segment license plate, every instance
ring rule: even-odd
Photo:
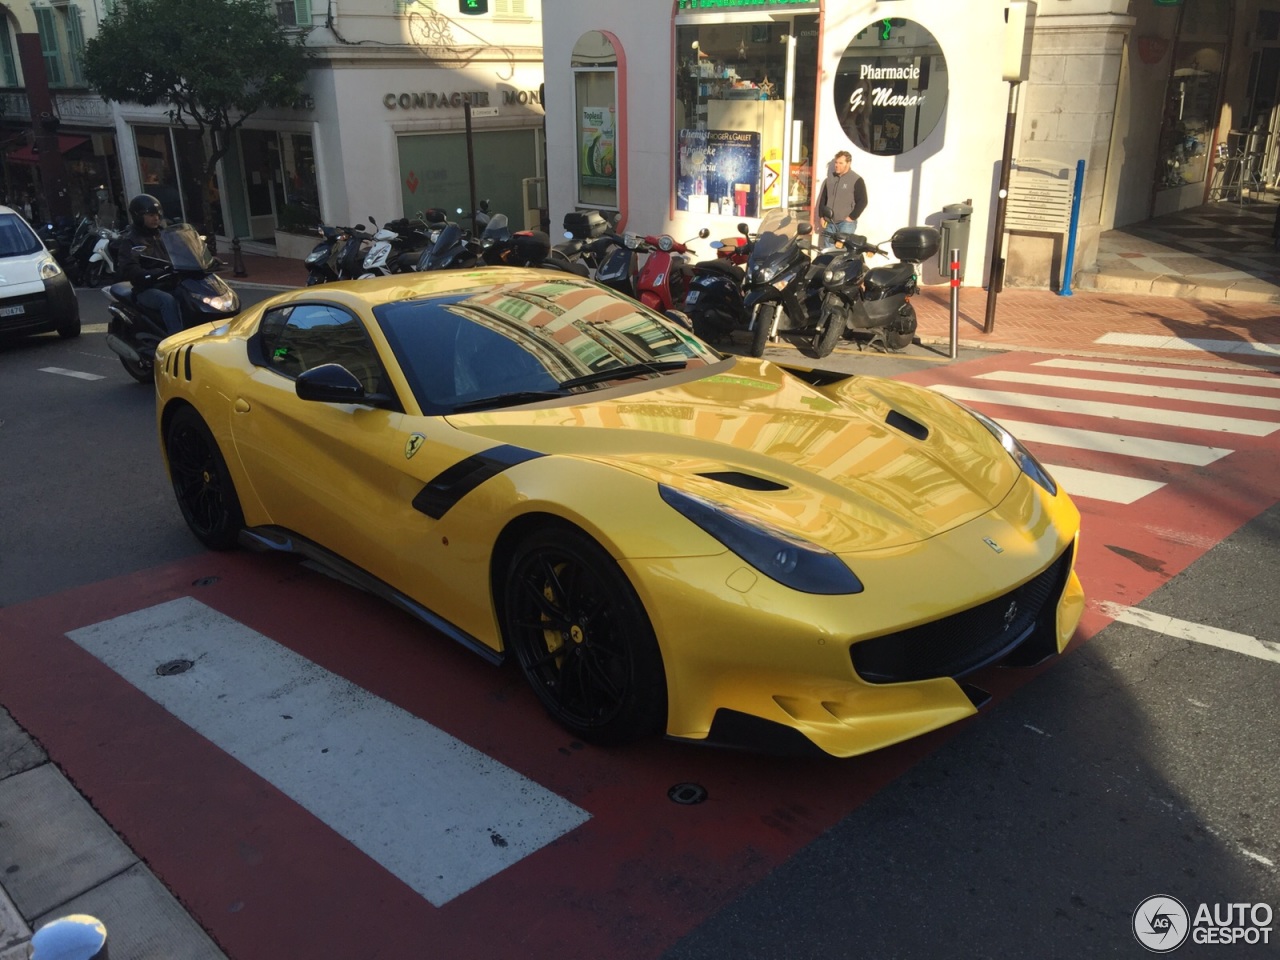
[[[25,314],[25,306],[20,304],[18,305],[0,307],[0,316],[12,316]]]
[[[700,292],[696,290],[692,290],[688,292],[685,303],[696,303],[700,295]]]

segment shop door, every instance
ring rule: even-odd
[[[397,139],[403,216],[414,217],[428,208],[442,208],[453,218],[460,207],[469,218],[470,192],[466,137],[464,133],[401,136]],[[538,177],[536,130],[486,131],[473,133],[473,154],[475,159],[477,202],[488,199],[490,212],[505,214],[513,229],[525,229],[523,180]],[[463,226],[471,227],[470,219],[462,219]]]
[[[273,185],[279,167],[277,135],[272,131],[241,130],[239,135],[244,181],[244,188],[249,216],[250,235],[252,239],[273,239],[277,221]]]

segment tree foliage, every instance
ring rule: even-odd
[[[205,175],[210,184],[218,163],[230,148],[230,134],[260,108],[293,104],[299,97],[310,58],[301,33],[285,34],[270,7],[261,0],[122,0],[100,26],[98,35],[86,43],[83,62],[87,81],[106,99],[147,105],[165,104],[174,122],[194,125],[209,136]],[[206,190],[205,219],[209,223],[209,194]]]

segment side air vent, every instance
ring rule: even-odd
[[[918,440],[924,441],[930,432],[926,426],[895,410],[891,410],[886,418],[886,424]]]
[[[788,489],[786,485],[761,477],[734,471],[700,473],[700,476],[744,489],[759,491],[780,491]]]

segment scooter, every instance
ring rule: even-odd
[[[119,237],[119,232],[109,227],[99,226],[97,239],[88,263],[86,281],[87,286],[98,287],[105,283],[115,282],[117,278],[115,259],[110,245]]]
[[[208,322],[229,318],[240,311],[238,294],[215,273],[225,265],[210,255],[202,237],[189,224],[179,223],[161,229],[160,236],[169,260],[155,262],[157,269],[162,272],[157,284],[173,294],[181,312],[184,329]],[[130,282],[120,282],[104,288],[110,316],[106,341],[109,348],[118,355],[126,371],[141,384],[153,382],[156,347],[168,334],[160,316],[138,304],[134,298],[135,290]]]
[[[689,254],[694,252],[688,245],[692,240],[680,243],[668,234],[658,236],[645,236],[637,251],[648,254],[636,279],[637,298],[647,306],[664,313],[675,310],[684,305],[692,271],[688,268]],[[696,236],[704,240],[710,233],[704,226]]]
[[[743,297],[746,275],[744,268],[754,244],[754,240],[746,223],[738,223],[739,236],[711,242],[717,253],[716,259],[702,261],[694,265],[684,303],[684,312],[688,315],[697,336],[713,344],[747,323]]]
[[[366,254],[360,279],[413,271],[416,267],[422,251],[430,246],[433,239],[430,229],[424,222],[401,218],[387,223],[373,234],[372,242]],[[376,223],[371,216],[370,221],[376,227]]]
[[[936,255],[940,242],[940,233],[932,227],[911,227],[898,230],[889,241],[893,254],[901,262],[868,270],[864,257],[870,255],[888,256],[880,246],[868,243],[856,234],[845,239],[845,251],[832,258],[822,276],[823,295],[819,320],[813,332],[800,345],[801,352],[816,359],[828,356],[842,336],[848,337],[860,332],[871,332],[870,344],[888,352],[901,350],[912,342],[917,324],[914,308],[909,301],[918,290],[918,264]]]
[[[421,271],[467,268],[475,266],[479,258],[480,251],[479,244],[473,239],[455,222],[450,221],[443,224],[433,242],[424,248],[418,258],[415,269]]]
[[[750,356],[761,357],[769,340],[775,339],[780,332],[803,331],[814,325],[820,316],[823,296],[822,276],[835,251],[822,251],[811,260],[807,242],[803,248],[799,240],[813,232],[812,223],[799,220],[780,207],[769,211],[762,220],[747,263],[743,303],[751,336]]]
[[[342,251],[354,232],[353,228],[323,225],[317,229],[322,239],[304,260],[304,265],[308,272],[306,286],[312,286],[323,283],[339,280],[339,267]]]

